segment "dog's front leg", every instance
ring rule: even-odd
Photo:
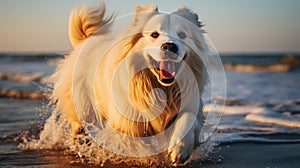
[[[182,163],[187,160],[192,151],[193,151],[195,143],[195,138],[197,138],[195,130],[199,130],[196,128],[199,127],[199,122],[196,117],[194,113],[188,112],[184,112],[180,114],[179,115],[174,124],[175,124],[173,130],[170,141],[169,146],[168,152],[170,159],[174,165],[175,164]]]

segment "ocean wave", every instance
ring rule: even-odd
[[[236,71],[245,72],[266,71],[269,72],[284,72],[282,73],[290,72],[292,68],[291,66],[282,64],[266,65],[267,66],[257,65],[241,65],[227,63],[223,65],[226,70]]]
[[[224,61],[223,64],[225,69],[228,70],[232,71],[249,72],[254,72],[258,71],[267,72],[279,72],[284,73],[292,71],[296,69],[299,69],[300,65],[300,59],[297,57],[291,55],[283,57],[281,60],[269,64],[261,65],[257,64],[253,64],[245,63],[247,64],[232,63],[229,61]]]
[[[300,127],[300,100],[298,99],[299,100],[287,101],[282,103],[275,106],[274,106],[273,110],[275,110],[271,113],[269,113],[263,112],[265,113],[252,114],[248,114],[245,118],[246,120],[260,123],[269,124],[299,129]]]
[[[45,99],[49,96],[47,96],[48,88],[46,84],[49,84],[49,77],[44,75],[44,73],[39,72],[35,73],[31,73],[11,72],[0,72],[0,82],[1,86],[0,91],[0,98],[4,98],[25,99]]]
[[[30,73],[12,72],[0,72],[0,80],[12,81],[16,82],[27,83],[33,82],[42,83],[48,83],[48,79],[47,78],[44,74],[40,72],[36,73]]]
[[[210,112],[215,112],[224,114],[222,116],[242,115],[244,120],[268,125],[274,125],[286,127],[300,129],[300,100],[298,99],[296,100],[292,100],[284,102],[280,104],[270,104],[257,103],[259,104],[251,103],[246,103],[235,105],[229,105],[231,106],[225,105],[226,106],[220,105],[216,105],[208,104],[204,106],[204,113],[206,114]],[[231,103],[234,101],[228,101]]]
[[[300,117],[290,116],[286,116],[281,114],[277,114],[275,113],[273,114],[250,114],[245,117],[246,120],[262,123],[267,124],[273,124],[281,126],[296,128],[300,128]]]
[[[224,106],[224,107],[221,105],[214,105],[214,107],[213,108],[211,104],[210,106],[205,106],[204,108],[204,112],[207,113],[211,111],[214,111],[225,114],[226,115],[237,115],[253,113],[263,113],[268,111],[267,109],[263,107],[259,107],[250,105],[248,106]]]
[[[0,53],[0,57],[1,61],[7,63],[24,62],[31,62],[42,61],[56,59],[63,58],[64,56],[64,54],[54,53],[46,53],[28,54],[23,54],[19,53],[17,54],[13,53],[9,53],[5,54],[4,53]]]
[[[26,91],[11,89],[13,90],[5,89],[1,89],[0,92],[0,98],[6,98],[23,99],[32,99],[30,100],[39,99],[46,99],[48,97],[46,93],[47,92],[41,91]]]

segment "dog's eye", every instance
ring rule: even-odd
[[[157,32],[153,32],[151,35],[151,37],[156,38],[160,37],[159,36],[159,33]]]
[[[179,38],[184,39],[186,38],[186,34],[183,32],[179,32],[178,35]]]

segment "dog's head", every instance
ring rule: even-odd
[[[202,88],[205,75],[205,67],[199,55],[205,46],[204,40],[202,40],[203,32],[197,15],[192,12],[188,9],[181,7],[176,12],[169,14],[159,13],[156,6],[149,6],[145,7],[138,7],[131,24],[125,31],[123,40],[119,42],[120,46],[113,51],[122,54],[118,60],[122,62],[122,68],[115,74],[120,74],[118,83],[122,83],[127,75],[126,81],[129,81],[129,95],[131,104],[137,109],[142,111],[151,107],[153,102],[160,102],[166,100],[161,94],[152,92],[154,88],[158,88],[163,89],[167,96],[167,107],[174,110],[168,110],[173,112],[189,103],[189,99],[181,100],[181,97],[189,97],[186,95],[192,95],[197,92],[202,92]]]
[[[178,11],[170,14],[159,13],[156,6],[148,6],[144,7],[137,7],[135,17],[132,25],[138,27],[138,31],[140,31],[137,44],[139,50],[143,50],[142,54],[144,58],[141,59],[147,62],[149,68],[162,86],[170,86],[174,84],[177,73],[180,69],[181,63],[184,59],[190,55],[192,48],[202,48],[201,43],[199,39],[201,35],[201,25],[196,14],[191,12],[189,9],[183,7],[179,7]],[[136,63],[141,61],[133,61]]]

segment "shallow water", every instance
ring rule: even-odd
[[[195,150],[191,161],[188,162],[187,166],[208,165],[208,167],[213,165],[222,167],[223,159],[218,153],[218,147],[214,144],[224,145],[233,144],[237,142],[245,142],[271,144],[300,144],[300,71],[297,69],[287,73],[255,72],[246,72],[226,71],[227,83],[227,106],[225,107],[223,116],[219,124],[216,132],[211,138],[210,143],[203,144],[202,148]],[[102,149],[90,140],[89,136],[81,135],[75,138],[75,144],[71,142],[70,138],[64,139],[65,135],[69,135],[68,128],[68,123],[58,116],[52,116],[53,120],[48,119],[51,114],[51,109],[45,105],[48,103],[44,100],[38,100],[14,99],[3,97],[0,102],[0,167],[10,166],[17,167],[82,167],[86,165],[93,166],[93,165],[114,166],[114,164],[125,166],[128,164],[148,166],[170,166],[164,154],[150,158],[128,158],[117,156]],[[42,59],[23,56],[15,57],[10,57],[0,57],[0,72],[8,74],[12,72],[23,73],[28,77],[35,73],[42,73],[43,77],[53,73],[54,67],[48,62],[55,62],[58,56],[52,58]],[[34,82],[25,82],[21,79],[16,81],[7,79],[0,79],[0,89],[28,90],[35,91],[49,87],[40,81]],[[235,57],[233,58],[226,58],[226,61],[240,62],[243,63],[247,62],[241,57]],[[261,57],[264,64],[278,60],[279,58],[269,57]],[[248,62],[256,62],[260,58],[251,59],[247,56]],[[40,130],[45,129],[44,134],[40,134]],[[208,110],[210,101],[206,100]],[[44,125],[47,120],[48,124]]]

